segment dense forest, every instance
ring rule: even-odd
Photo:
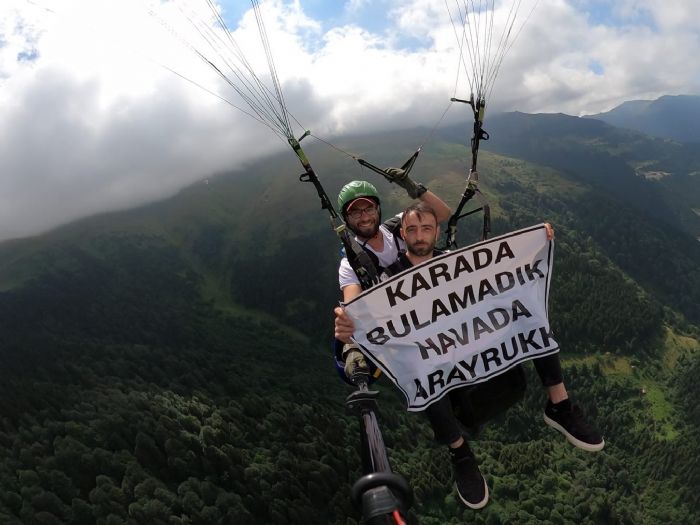
[[[357,524],[361,517],[350,501],[350,486],[360,475],[359,424],[343,402],[352,389],[337,378],[330,355],[331,309],[338,297],[334,273],[338,258],[337,243],[307,199],[300,199],[280,217],[269,212],[288,196],[308,195],[275,174],[280,161],[272,161],[254,178],[239,173],[226,175],[151,207],[85,221],[32,240],[2,245],[0,316],[0,524]],[[469,511],[456,499],[447,452],[432,443],[432,431],[422,415],[406,412],[400,395],[385,381],[378,382],[381,427],[394,469],[408,480],[416,496],[409,520],[423,524],[689,524],[700,518],[700,384],[699,244],[678,225],[669,225],[570,173],[483,153],[484,188],[494,210],[493,235],[548,220],[557,228],[550,315],[562,352],[567,388],[604,432],[607,444],[602,453],[590,454],[574,448],[541,421],[545,396],[531,365],[525,365],[528,387],[525,398],[471,439],[492,492],[491,502],[482,511]],[[454,203],[463,180],[455,146],[443,142],[423,161],[423,180]],[[379,183],[386,196],[387,213],[407,203],[402,195]],[[461,241],[468,243],[476,225],[465,222]],[[340,167],[329,186],[338,186],[347,174]],[[280,219],[299,228],[283,228]]]

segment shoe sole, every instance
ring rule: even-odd
[[[543,417],[546,424],[563,434],[570,443],[580,449],[591,452],[596,452],[602,450],[605,445],[605,441],[603,440],[598,444],[593,444],[587,443],[578,439],[567,431],[564,427],[549,417],[545,413]]]
[[[488,503],[489,497],[489,493],[488,486],[485,480],[482,475],[482,479],[484,483],[485,495],[483,499],[479,502],[475,504],[470,502],[463,498],[459,491],[455,483],[457,491],[458,496],[463,503],[468,507],[472,509],[477,510],[483,508]]]

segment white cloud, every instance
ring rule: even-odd
[[[204,0],[149,0],[159,17],[149,16],[142,0],[3,0],[0,9],[0,239],[33,233],[86,214],[134,205],[172,193],[182,186],[286,146],[264,126],[160,66],[164,65],[238,104],[244,104],[185,44],[202,45],[185,13],[197,12],[197,21],[209,20]],[[374,32],[358,24],[369,5],[363,0],[346,1],[345,12],[358,14],[354,23],[327,28],[328,21],[314,20],[304,11],[304,2],[263,1],[264,20],[288,107],[301,124],[323,137],[406,126],[433,126],[452,96],[467,97],[470,89],[463,71],[455,88],[459,52],[454,30],[442,2],[427,0],[385,0],[391,25]],[[700,5],[691,0],[663,4],[649,0],[616,2],[613,12],[591,11],[610,8],[605,1],[541,0],[504,62],[489,101],[491,110],[556,111],[578,114],[605,111],[626,100],[657,97],[669,93],[697,93],[700,62],[697,21]],[[265,54],[260,50],[256,20],[249,11],[233,34],[260,76],[267,79]],[[464,119],[463,111],[450,111],[450,118]]]
[[[347,14],[355,14],[360,12],[368,6],[371,5],[371,0],[349,0],[344,4],[344,9]]]

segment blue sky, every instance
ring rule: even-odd
[[[235,99],[235,95],[187,47],[198,40],[176,5],[206,20],[206,0],[1,0],[0,5],[0,188],[0,239],[33,234],[84,215],[121,208],[164,197],[193,182],[287,146],[267,129],[208,93]],[[451,97],[468,98],[473,85],[465,71],[459,69],[459,46],[443,0],[261,0],[261,4],[280,79],[290,112],[317,135],[330,140],[347,133],[381,131],[385,126],[430,127],[438,121]],[[487,99],[489,111],[559,112],[580,115],[606,111],[628,100],[653,99],[666,94],[700,94],[700,1],[610,0],[522,0],[521,13],[538,4],[504,60]],[[253,19],[244,0],[222,0],[223,13],[260,76],[267,79],[266,65]],[[450,110],[445,118],[454,122],[463,118],[463,112]]]
[[[656,27],[653,12],[645,6],[643,2],[632,4],[629,2],[616,2],[608,0],[577,0],[571,4],[585,14],[590,24],[617,27],[633,26],[631,27],[645,26],[655,30]]]
[[[304,0],[301,5],[308,16],[321,22],[325,30],[332,27],[350,23],[359,25],[373,31],[380,31],[387,27],[387,2],[380,0],[356,2],[344,2],[337,0]],[[236,25],[243,14],[250,9],[250,3],[239,0],[228,0],[221,3],[224,10],[226,21],[232,27]]]
[[[321,34],[336,27],[351,25],[360,27],[367,31],[380,34],[392,30],[392,11],[397,3],[387,0],[358,0],[344,2],[337,0],[304,0],[298,3],[305,13],[311,18],[319,22],[321,29]],[[239,0],[228,0],[221,3],[226,23],[232,28],[237,26],[241,18],[250,8],[250,3]],[[397,43],[402,47],[416,49],[426,44],[426,40],[408,36],[397,35]],[[313,49],[317,43],[309,41],[309,47]]]

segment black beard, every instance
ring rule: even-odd
[[[343,218],[348,228],[358,237],[366,241],[376,236],[379,231],[379,228],[382,223],[382,217],[381,208],[380,208],[375,225],[372,230],[366,229],[360,229],[351,225],[350,224],[347,215],[343,215]]]
[[[410,245],[407,244],[407,251],[411,254],[416,256],[421,257],[431,254],[434,250],[435,242],[431,242],[433,243],[428,243],[417,245],[416,244]]]
[[[348,225],[351,231],[357,236],[363,239],[368,240],[374,237],[378,233],[380,224],[378,220],[372,227],[364,228],[359,228]]]

